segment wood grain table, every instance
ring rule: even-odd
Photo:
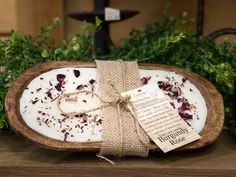
[[[116,164],[113,166],[105,161],[98,159],[95,153],[73,152],[61,152],[43,149],[12,133],[2,132],[0,131],[0,177],[17,176],[29,176],[33,177],[40,176],[48,176],[52,177],[61,176],[98,177],[111,177],[116,176],[129,177],[149,177],[156,176],[154,177],[185,176],[208,176],[219,177],[236,176],[236,137],[232,136],[228,131],[224,130],[215,143],[201,149],[187,152],[173,152],[166,154],[158,152],[159,153],[151,153],[149,158],[128,157],[119,160],[115,159]]]

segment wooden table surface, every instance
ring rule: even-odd
[[[119,160],[115,159],[115,165],[113,166],[105,161],[97,159],[95,153],[73,152],[58,152],[56,151],[43,149],[12,133],[0,132],[0,177],[15,176],[48,176],[52,177],[59,176],[100,177],[111,177],[116,176],[129,177],[149,177],[153,176],[158,177],[175,176],[210,176],[219,177],[236,176],[236,137],[232,136],[228,131],[224,130],[216,142],[209,146],[198,150],[185,152],[172,152],[167,154],[161,153],[151,153],[148,158],[129,157],[123,158]]]

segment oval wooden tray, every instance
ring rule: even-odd
[[[72,61],[68,62],[66,61],[64,62],[51,62],[39,64],[29,69],[19,76],[10,88],[6,97],[5,104],[9,123],[13,131],[17,133],[22,135],[28,139],[46,148],[57,150],[86,151],[99,151],[102,142],[89,142],[85,143],[73,142],[66,142],[54,140],[40,134],[28,127],[22,119],[20,113],[19,108],[19,104],[20,98],[25,88],[30,82],[34,78],[43,73],[53,69],[67,67],[81,67],[94,68],[96,67],[95,62],[86,62]],[[220,94],[212,84],[205,79],[194,73],[185,71],[185,70],[179,68],[162,65],[154,64],[139,64],[140,69],[173,71],[179,74],[188,78],[201,92],[206,102],[208,110],[208,113],[205,125],[203,129],[200,133],[202,138],[196,141],[177,149],[178,150],[189,150],[199,148],[207,145],[213,142],[218,136],[222,129],[223,124],[224,120],[224,108],[222,96]],[[157,146],[153,144],[150,144],[150,150],[158,150]]]

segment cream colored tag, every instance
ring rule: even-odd
[[[131,95],[131,101],[135,110],[137,114],[138,120],[141,126],[149,136],[155,143],[163,152],[167,152],[187,144],[192,142],[200,138],[201,138],[179,115],[177,110],[176,110],[170,105],[169,98],[158,88],[156,84],[149,84],[142,87],[122,93],[122,95]]]
[[[120,20],[120,10],[108,7],[105,7],[105,21],[116,21]]]

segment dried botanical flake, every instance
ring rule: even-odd
[[[65,114],[61,113],[61,116],[68,118],[69,118],[69,116]]]
[[[176,108],[174,102],[170,102],[171,106],[175,109]]]
[[[180,112],[185,112],[183,111],[191,110],[193,107],[193,105],[188,103],[189,102],[183,102],[179,109]]]
[[[49,85],[52,86],[53,86],[52,82],[50,81],[49,80]]]
[[[82,84],[80,85],[78,85],[76,89],[78,90],[82,90],[84,88]]]
[[[53,89],[49,89],[45,94],[51,99],[53,99],[51,91]]]
[[[102,119],[100,119],[96,121],[96,123],[97,125],[102,124]]]
[[[65,133],[66,131],[66,129],[61,130],[62,133]]]
[[[63,84],[63,83],[65,79],[66,76],[63,74],[57,74],[57,80],[62,86]]]
[[[37,88],[36,91],[37,92],[41,91],[43,89],[41,88]]]
[[[97,81],[93,79],[92,79],[88,82],[91,84],[93,84]]]
[[[180,117],[184,119],[184,120],[188,120],[193,118],[193,116],[187,113],[179,112]]]
[[[80,71],[78,70],[73,70],[73,72],[76,78],[78,78],[80,75]]]
[[[65,117],[60,121],[64,122],[70,117]]]
[[[158,84],[159,88],[165,91],[166,91],[170,90],[171,86],[170,82],[166,81],[158,81]]]
[[[82,121],[80,122],[83,123],[87,123],[88,118],[87,117],[83,117]]]
[[[165,91],[168,91],[168,93],[166,93],[168,96],[174,99],[175,99],[179,96],[180,96],[182,92],[180,88],[169,83],[171,82],[168,81],[158,81],[158,84],[159,88]]]
[[[59,82],[55,87],[57,91],[62,91],[62,86]]]
[[[69,134],[70,133],[66,132],[64,134],[64,141],[66,141]]]
[[[141,80],[143,86],[144,85],[148,84],[148,82],[151,78],[151,76],[147,77],[149,76],[145,77],[144,76]]]
[[[183,84],[187,81],[187,77],[183,77],[182,80]]]
[[[32,104],[36,104],[39,100],[40,99],[35,98],[35,100],[31,100]]]
[[[170,77],[166,76],[166,78],[169,82],[170,81]]]

